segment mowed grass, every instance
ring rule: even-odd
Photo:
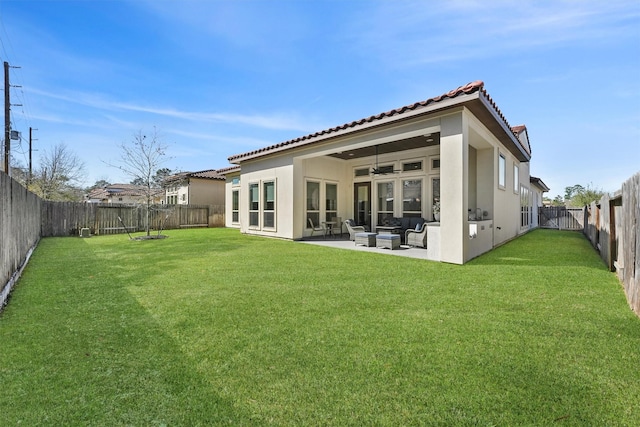
[[[537,230],[462,266],[247,236],[231,229],[166,230],[167,240],[129,241],[126,235],[79,238],[50,238],[42,240],[0,319],[0,425],[137,425],[356,425],[639,425],[640,410],[640,320],[629,310],[621,286],[580,233]]]

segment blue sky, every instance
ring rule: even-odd
[[[22,132],[23,142],[13,141],[12,155],[26,166],[29,127],[34,127],[34,167],[41,153],[62,142],[86,162],[86,186],[100,179],[125,183],[129,179],[104,163],[119,159],[118,145],[130,142],[138,131],[150,134],[154,126],[170,149],[165,166],[175,170],[194,171],[227,167],[229,155],[246,152],[433,97],[472,81],[481,80],[511,125],[526,124],[532,147],[531,173],[551,187],[550,197],[564,193],[564,188],[578,183],[613,192],[640,168],[640,4],[637,0],[579,1],[391,1],[165,0],[94,0],[74,1],[0,0],[0,56],[11,64],[11,84],[23,86],[11,89],[12,111],[12,128]]]

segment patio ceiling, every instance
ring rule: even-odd
[[[400,140],[378,145],[378,155],[385,154],[438,145],[440,144],[440,133],[436,132],[422,136]],[[351,150],[347,150],[331,154],[330,156],[344,160],[348,160],[365,157],[371,157],[376,155],[376,145]]]

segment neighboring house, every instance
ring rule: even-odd
[[[530,188],[532,200],[531,199],[532,213],[532,227],[535,228],[540,226],[539,217],[539,208],[544,206],[544,193],[550,191],[550,188],[539,178],[530,175]]]
[[[163,185],[165,188],[165,199],[167,204],[188,204],[225,205],[225,176],[220,174],[215,170],[206,170],[197,172],[185,172],[170,176],[166,178]]]
[[[113,203],[134,204],[147,203],[147,188],[143,186],[128,184],[111,184],[102,188],[95,189],[88,193],[85,200],[90,203]],[[164,203],[164,190],[153,190],[152,199],[152,204],[160,204]]]
[[[237,165],[217,172],[226,175],[227,197],[233,202],[227,206],[226,226],[239,228],[243,233],[299,240],[312,234],[309,218],[316,224],[334,217],[350,218],[373,229],[389,216],[434,218],[434,206],[439,206],[441,221],[429,223],[427,257],[434,260],[462,264],[534,227],[529,167],[531,153],[526,126],[511,127],[480,81],[476,81],[434,98],[267,147],[229,157],[230,163]]]

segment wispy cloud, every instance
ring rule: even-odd
[[[290,130],[302,132],[306,132],[312,129],[308,120],[303,119],[292,113],[275,113],[250,115],[234,113],[221,113],[186,111],[169,108],[148,106],[111,100],[99,95],[83,93],[55,93],[43,90],[31,88],[29,91],[37,95],[104,111],[120,112],[124,111],[142,113],[168,118],[205,123],[219,123],[235,125],[243,125],[272,130]],[[50,116],[49,119],[55,121],[63,121],[61,117]]]
[[[383,59],[391,67],[400,67],[487,57],[533,48],[548,48],[553,49],[569,44],[606,43],[624,37],[638,37],[637,21],[640,14],[640,5],[636,0],[606,1],[543,1],[515,1],[487,1],[413,2],[392,3],[380,2],[372,14],[361,16],[354,25],[352,37],[360,48]]]

